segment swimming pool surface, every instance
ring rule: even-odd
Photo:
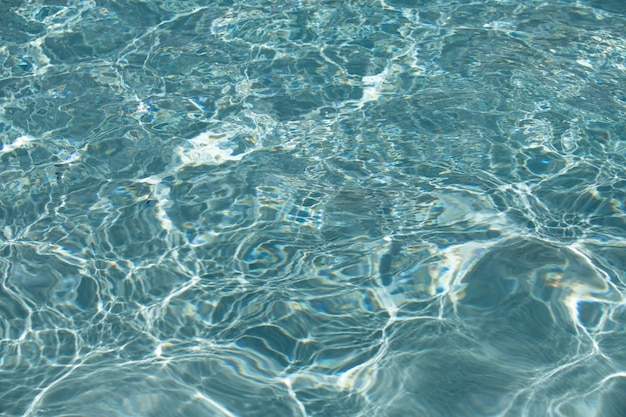
[[[265,417],[622,417],[626,415],[626,5],[622,0],[428,0],[340,1],[4,0],[0,12],[0,416]]]

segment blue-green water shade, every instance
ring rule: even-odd
[[[626,128],[626,10],[620,1],[444,1],[388,0],[380,2],[284,1],[54,1],[3,2],[0,32],[0,416],[411,416],[426,417],[523,416],[620,417],[626,414],[626,274]]]

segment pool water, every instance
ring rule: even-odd
[[[0,13],[0,416],[247,416],[513,417],[522,416],[623,417],[626,412],[626,7],[622,1],[454,0],[311,1],[307,0],[116,0],[8,0]]]

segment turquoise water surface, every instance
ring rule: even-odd
[[[3,0],[0,9],[0,416],[433,417],[626,417],[626,3],[620,0],[385,0],[381,1],[239,0]]]

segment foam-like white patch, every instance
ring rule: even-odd
[[[18,137],[13,143],[6,145],[4,145],[0,150],[0,154],[2,154],[10,152],[16,149],[21,148],[27,146],[30,142],[35,141],[33,137],[26,135],[25,135]]]
[[[383,84],[386,80],[388,73],[388,68],[385,68],[385,70],[379,74],[371,76],[365,76],[362,78],[363,84],[365,87],[363,90],[363,95],[361,100],[361,104],[371,101],[375,101],[379,98],[382,88]]]
[[[229,161],[238,161],[259,148],[269,133],[274,131],[276,122],[268,116],[256,114],[252,112],[244,112],[238,121],[225,122],[211,130],[201,133],[175,149],[175,153],[178,157],[178,164],[173,170],[178,170],[186,166],[219,165]],[[244,152],[234,153],[239,145],[246,147]]]
[[[181,167],[187,166],[210,165],[218,165],[228,161],[239,161],[246,153],[233,155],[234,149],[230,147],[233,143],[230,143],[232,138],[225,134],[221,133],[210,132],[204,132],[195,137],[188,142],[188,146],[179,146],[176,150],[181,162]]]

